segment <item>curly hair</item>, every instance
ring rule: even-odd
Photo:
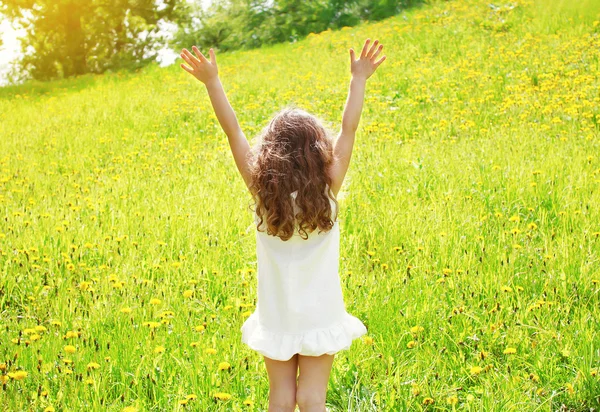
[[[298,232],[304,240],[308,239],[308,235],[318,228],[319,232],[326,232],[332,229],[337,217],[338,202],[330,188],[332,181],[327,171],[334,161],[332,134],[317,117],[293,105],[289,105],[276,114],[258,137],[258,142],[252,147],[250,166],[251,183],[250,190],[253,196],[256,213],[260,220],[256,230],[266,221],[267,234],[280,237],[284,241],[290,240],[298,228]],[[332,217],[331,197],[336,206],[335,217]],[[295,215],[292,201],[301,211]],[[297,191],[294,201],[290,194]]]

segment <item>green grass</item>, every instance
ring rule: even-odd
[[[217,55],[222,81],[246,135],[252,140],[276,111],[292,102],[339,126],[349,80],[348,47],[359,48],[366,37],[382,41],[388,58],[367,84],[367,96],[350,169],[339,197],[342,235],[340,273],[347,310],[364,322],[370,333],[336,356],[327,396],[330,411],[412,410],[525,411],[588,410],[600,408],[600,143],[600,4],[596,1],[502,1],[437,1],[381,22],[311,36],[295,44]],[[121,410],[130,405],[142,410],[184,410],[179,401],[194,393],[186,409],[202,411],[267,410],[268,382],[262,357],[242,344],[239,328],[256,304],[256,255],[249,196],[212,110],[205,88],[177,65],[166,68],[151,66],[136,73],[117,73],[46,84],[32,83],[0,90],[0,400],[10,410]],[[214,398],[218,392],[231,394],[229,401]],[[14,379],[17,369],[28,372],[23,380]],[[220,362],[228,362],[231,368],[219,371]],[[65,352],[65,345],[74,345],[76,353]],[[155,331],[145,322],[161,322]]]

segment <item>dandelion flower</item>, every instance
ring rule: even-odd
[[[71,345],[67,345],[64,347],[64,351],[67,353],[71,354],[76,352],[76,350],[75,346]]]
[[[218,369],[221,370],[225,370],[230,369],[230,364],[227,362],[220,362],[218,366]]]
[[[101,366],[98,363],[94,362],[89,362],[87,366],[87,368],[88,370],[93,369],[97,369]]]
[[[506,354],[515,354],[516,352],[516,348],[511,347],[507,347],[504,351],[503,353]]]
[[[473,375],[477,375],[481,373],[483,370],[483,368],[479,366],[472,366],[470,369],[470,373]]]
[[[228,400],[232,398],[232,395],[228,393],[219,392],[214,394],[214,397],[221,400]]]
[[[27,378],[28,373],[25,371],[20,370],[20,371],[13,372],[9,372],[8,375],[11,378],[15,380],[23,380],[26,376]]]

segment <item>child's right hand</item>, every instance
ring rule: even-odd
[[[200,81],[206,85],[212,81],[218,78],[218,68],[214,51],[211,47],[209,51],[210,57],[210,61],[205,57],[196,46],[191,46],[196,55],[195,56],[185,48],[182,51],[180,56],[189,64],[189,67],[182,63],[180,66]]]
[[[355,53],[353,49],[350,49],[351,65],[351,71],[352,77],[367,79],[372,75],[382,62],[386,59],[385,55],[377,61],[375,61],[384,46],[381,43],[378,48],[377,46],[379,42],[377,39],[369,49],[368,47],[371,39],[367,39],[364,45],[359,59],[355,59]]]

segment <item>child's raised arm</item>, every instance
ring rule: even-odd
[[[211,101],[212,106],[219,122],[228,139],[236,164],[248,188],[250,184],[250,175],[248,167],[248,155],[250,150],[250,146],[238,122],[234,111],[229,103],[218,75],[218,69],[215,54],[213,48],[209,49],[210,61],[194,46],[193,47],[196,57],[186,49],[182,50],[181,57],[192,67],[188,67],[182,63],[181,67],[191,74],[205,85]]]
[[[385,55],[377,61],[375,60],[381,52],[383,45],[379,45],[377,39],[369,49],[370,39],[366,39],[359,59],[355,59],[354,49],[350,48],[351,66],[351,80],[347,99],[343,115],[341,131],[334,145],[334,155],[339,160],[333,164],[332,171],[332,183],[331,188],[335,195],[337,195],[349,166],[355,138],[355,134],[358,127],[362,110],[367,79],[372,75],[382,62],[386,59]]]

